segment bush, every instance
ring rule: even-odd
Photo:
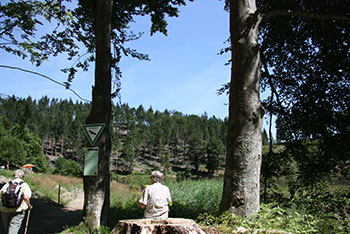
[[[304,234],[319,233],[317,229],[315,228],[317,220],[313,216],[300,213],[292,209],[284,209],[278,206],[271,204],[261,206],[261,211],[254,214],[247,218],[240,217],[227,212],[217,217],[205,213],[199,216],[197,220],[201,225],[211,226],[215,226],[223,232],[227,232],[236,233],[236,230],[244,228],[248,231],[243,233],[270,233],[266,230],[276,230],[290,232],[296,234]]]
[[[310,186],[305,187],[295,195],[294,199],[291,201],[290,205],[296,209],[302,212],[309,213],[315,216],[318,221],[317,224],[317,229],[322,233],[350,233],[350,190],[345,186],[338,186],[332,187],[325,183],[317,183],[317,184]]]
[[[72,160],[63,158],[64,157],[60,157],[56,160],[55,161],[55,168],[54,173],[56,174],[60,174],[66,176],[82,177],[82,167],[76,162]]]
[[[10,167],[14,167],[12,166],[18,167],[22,166],[25,162],[26,157],[27,153],[24,146],[23,141],[15,137],[8,135],[9,136],[5,136],[0,139],[0,161],[4,166],[8,160],[10,163]]]

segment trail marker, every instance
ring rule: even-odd
[[[88,147],[85,152],[84,169],[84,176],[97,176],[98,172],[98,160],[99,148],[97,147]]]
[[[84,131],[91,145],[93,146],[96,142],[100,136],[105,126],[104,122],[99,124],[87,124],[83,125]]]

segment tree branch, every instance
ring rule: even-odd
[[[41,74],[37,72],[32,71],[17,67],[10,66],[4,65],[0,65],[0,68],[5,68],[19,70],[25,72],[37,75],[45,78],[55,83],[64,87],[74,93],[77,97],[86,102],[92,102],[88,100],[81,97],[77,92],[72,89],[68,87],[63,83],[57,81],[45,75]]]
[[[281,97],[280,96],[274,85],[272,79],[273,79],[268,69],[268,66],[266,60],[262,58],[261,60],[262,64],[262,65],[265,69],[265,72],[267,76],[271,91],[271,104],[273,100],[273,96],[277,97],[276,98],[276,101],[281,110],[282,114],[282,116],[288,126],[288,135],[291,141],[292,138],[293,140],[293,136],[296,137],[297,135],[293,130],[292,125],[289,118],[287,116],[287,111],[286,113],[284,106],[283,108],[282,102],[279,97]],[[270,113],[272,113],[272,109],[273,107],[271,105]]]
[[[350,16],[328,13],[319,13],[311,12],[300,10],[276,9],[278,10],[271,10],[267,12],[262,14],[263,21],[264,20],[271,18],[283,16],[291,16],[308,18],[318,20],[333,20],[346,21],[350,21]]]

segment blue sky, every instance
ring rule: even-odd
[[[224,2],[215,0],[198,0],[180,8],[179,17],[168,19],[168,36],[158,33],[151,36],[149,32],[150,24],[149,17],[138,18],[136,23],[130,26],[134,32],[145,32],[141,39],[128,43],[129,46],[149,55],[151,61],[142,61],[124,57],[120,65],[123,74],[121,96],[122,103],[127,103],[132,107],[138,107],[141,103],[146,110],[151,106],[155,110],[164,111],[165,109],[179,111],[185,114],[196,114],[200,115],[207,111],[209,116],[214,115],[219,118],[224,118],[227,114],[227,95],[217,96],[215,91],[228,81],[230,76],[229,67],[224,65],[230,55],[219,56],[218,52],[225,46],[224,41],[229,37],[228,13],[223,10]],[[10,69],[0,68],[1,75],[0,80],[1,84],[0,93],[22,97],[30,96],[35,99],[39,99],[46,94],[50,98],[71,98],[75,100],[79,100],[72,92],[42,77],[32,74]],[[66,76],[59,69],[71,66],[72,62],[67,60],[62,56],[51,59],[39,67],[35,67],[29,62],[18,57],[10,55],[1,50],[0,64],[19,67],[41,73],[60,82],[66,81]],[[89,72],[79,73],[72,84],[72,89],[85,98],[91,100],[91,88],[93,81],[94,72],[92,68]]]
[[[224,1],[212,0],[196,0],[181,8],[179,18],[169,18],[168,23],[168,36],[158,33],[151,36],[149,32],[150,24],[149,17],[138,18],[131,28],[134,32],[146,32],[141,38],[128,44],[132,48],[149,55],[151,61],[145,61],[124,57],[120,65],[123,74],[121,96],[122,103],[128,103],[130,107],[137,108],[140,104],[147,110],[151,105],[154,111],[175,110],[187,114],[203,115],[205,111],[209,117],[214,116],[222,119],[228,116],[228,96],[224,95],[218,96],[215,91],[230,79],[230,67],[225,65],[229,58],[230,54],[218,55],[219,51],[226,46],[225,42],[229,36],[229,15],[224,10]],[[30,96],[36,100],[46,95],[50,98],[81,100],[65,88],[39,76],[10,69],[0,68],[1,75],[0,80],[1,84],[0,93],[22,97]],[[0,64],[19,67],[41,73],[60,82],[66,81],[66,76],[59,69],[71,66],[72,61],[68,61],[62,56],[51,59],[39,67],[35,67],[29,62],[1,51]],[[71,88],[84,98],[91,100],[91,87],[94,82],[94,72],[92,68],[89,72],[79,73],[74,80]]]

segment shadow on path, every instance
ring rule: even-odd
[[[82,215],[82,210],[71,210],[61,206],[56,205],[40,199],[32,198],[31,201],[33,208],[30,213],[29,222],[27,232],[27,234],[49,234],[58,233],[64,231],[67,227],[77,225],[81,221]],[[24,230],[27,218],[27,214],[23,221],[22,227],[19,233],[24,233]],[[0,225],[0,233],[5,233],[2,222],[1,220]]]

